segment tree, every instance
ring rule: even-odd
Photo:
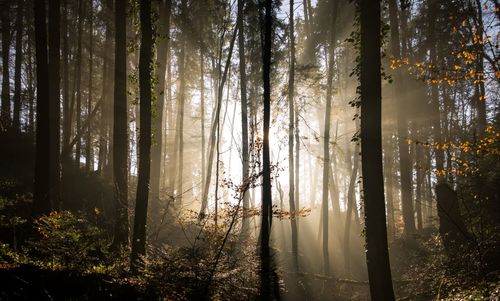
[[[169,33],[171,8],[171,0],[162,0],[159,4],[159,39],[157,55],[158,67],[157,75],[158,79],[155,92],[157,97],[156,108],[156,115],[154,121],[154,128],[153,133],[155,142],[152,147],[152,151],[151,158],[152,162],[151,175],[151,201],[152,213],[155,214],[159,208],[159,204],[160,182],[162,161],[161,159],[163,140],[162,127],[165,98],[165,80],[167,60],[167,54],[169,47],[169,41],[170,37]]]
[[[151,4],[149,0],[142,0],[140,3],[140,18],[141,40],[139,64],[140,113],[140,120],[141,124],[140,129],[138,179],[134,220],[134,228],[131,255],[131,269],[136,271],[140,265],[139,261],[140,257],[145,255],[146,227],[149,187],[150,173],[151,137],[151,72],[152,50]]]
[[[271,289],[272,285],[271,268],[270,239],[272,215],[271,167],[270,162],[269,130],[270,126],[271,78],[272,34],[273,29],[272,0],[265,0],[265,10],[263,34],[264,40],[262,52],[263,68],[263,86],[264,90],[263,95],[263,127],[262,172],[263,176],[262,185],[262,201],[261,210],[262,217],[261,222],[260,245],[261,269],[260,273],[261,287],[261,300],[272,300],[272,293]]]
[[[365,220],[366,254],[371,300],[394,300],[388,249],[386,224],[382,162],[381,123],[381,58],[380,49],[381,45],[380,36],[380,1],[366,0],[359,0],[361,38],[360,61],[361,126],[361,141],[363,189]]]
[[[248,181],[249,171],[249,150],[248,125],[247,84],[246,67],[245,48],[244,25],[243,13],[244,5],[244,0],[238,0],[238,14],[240,17],[237,22],[238,32],[239,69],[240,79],[240,90],[241,112],[242,138],[242,182],[244,183]],[[249,207],[249,196],[248,191],[244,191],[243,200],[243,207],[244,213]],[[243,235],[246,235],[248,230],[248,218],[243,217],[242,231]]]
[[[294,123],[295,119],[294,98],[295,62],[295,53],[294,18],[294,1],[290,0],[290,15],[289,19],[290,33],[290,58],[289,75],[288,92],[289,126],[288,130],[289,140],[288,138],[289,145],[288,154],[289,158],[288,162],[289,166],[289,206],[292,213],[296,211],[295,202],[295,197],[294,166],[294,133],[295,127]],[[290,218],[292,238],[292,252],[294,268],[298,271],[298,243],[297,222],[296,218]]]
[[[328,207],[328,186],[330,175],[330,151],[329,147],[330,141],[330,129],[331,107],[333,90],[334,54],[336,40],[335,36],[336,24],[336,19],[339,1],[332,1],[332,12],[330,32],[330,36],[328,58],[327,90],[324,127],[323,150],[323,174],[322,197],[322,210],[323,232],[323,263],[324,265],[323,270],[326,275],[330,274],[329,252],[328,247]]]
[[[49,31],[48,35],[49,75],[49,101],[50,119],[49,121],[50,131],[50,197],[52,202],[53,208],[60,208],[59,195],[60,169],[60,163],[59,159],[60,153],[60,0],[49,0],[49,14],[48,23]]]
[[[76,77],[75,89],[76,95],[76,130],[80,131],[81,128],[82,108],[81,100],[82,96],[81,86],[82,46],[83,24],[83,0],[78,0],[78,38],[77,44],[76,63],[75,77]],[[78,168],[80,167],[81,151],[81,137],[78,137],[76,144],[75,155],[75,164]]]
[[[46,2],[43,0],[34,0],[35,37],[37,92],[36,120],[37,124],[36,129],[36,146],[35,169],[33,207],[33,216],[37,216],[48,213],[51,209],[50,196],[50,111],[49,84],[49,76],[47,52],[46,8],[45,7]]]
[[[16,56],[15,55],[14,94],[13,123],[13,127],[15,131],[20,132],[20,128],[21,96],[21,66],[23,54],[22,48],[23,24],[24,0],[17,1],[16,31],[16,38],[15,42]]]
[[[0,115],[1,126],[7,128],[11,127],[11,115],[10,92],[9,58],[10,56],[10,2],[6,1],[2,3],[1,23],[2,27],[1,34],[2,32],[2,67],[3,65],[2,82],[1,107]]]
[[[114,195],[116,212],[115,215],[115,228],[113,245],[116,247],[124,247],[128,246],[129,227],[128,224],[128,129],[126,84],[127,78],[126,69],[126,10],[127,8],[126,1],[117,1],[115,8],[115,57],[114,106],[113,113],[114,117],[113,128],[113,162]]]
[[[397,125],[398,141],[401,183],[401,200],[405,234],[412,234],[415,230],[415,224],[414,211],[412,197],[412,171],[407,141],[408,137],[408,127],[406,109],[404,99],[399,99],[397,103]],[[397,59],[401,58],[398,18],[397,14],[398,10],[396,0],[390,0],[389,3],[390,28],[391,32],[391,48],[392,56]],[[404,93],[404,84],[399,67],[395,73],[394,92],[395,97],[401,97]]]

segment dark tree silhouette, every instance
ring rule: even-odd
[[[114,97],[113,150],[113,156],[114,194],[116,210],[114,239],[113,243],[115,247],[128,246],[129,227],[128,224],[128,129],[127,106],[126,83],[127,79],[126,68],[126,1],[117,1],[115,9],[115,74]]]
[[[272,215],[272,202],[271,179],[270,156],[269,136],[270,120],[271,84],[271,74],[272,38],[273,23],[272,8],[272,0],[265,0],[265,10],[263,34],[264,40],[262,53],[263,65],[263,110],[263,130],[262,171],[263,175],[262,186],[262,198],[261,215],[262,213],[260,240],[261,273],[260,277],[261,283],[261,300],[272,300],[272,285],[271,266],[270,239]]]
[[[365,220],[366,255],[371,296],[372,300],[395,300],[392,284],[388,250],[385,209],[383,173],[382,168],[381,114],[381,57],[380,50],[381,46],[380,35],[380,1],[368,0],[359,0],[361,31],[360,89],[361,97],[361,142],[364,204]]]
[[[131,262],[132,270],[136,270],[140,265],[140,256],[145,256],[146,226],[149,188],[150,172],[151,128],[151,76],[152,42],[151,11],[151,4],[149,0],[143,0],[140,2],[141,40],[139,66],[140,111],[140,120],[141,124],[140,129],[139,154],[138,179],[134,220],[134,226],[131,255]]]
[[[46,1],[42,0],[34,0],[35,33],[37,94],[36,117],[36,146],[35,169],[34,187],[33,208],[33,215],[37,216],[48,213],[51,209],[50,196],[50,121],[49,76],[47,50],[46,7],[45,9]]]

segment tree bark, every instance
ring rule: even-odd
[[[170,25],[171,0],[162,0],[159,4],[159,23],[158,27],[159,41],[157,53],[158,71],[157,75],[158,81],[156,87],[156,94],[157,98],[156,107],[156,115],[154,121],[154,127],[153,132],[154,138],[154,142],[152,146],[151,159],[152,164],[151,169],[151,213],[158,217],[160,197],[160,181],[161,175],[162,157],[163,135],[162,130],[164,105],[165,101],[165,80],[167,60],[167,52],[169,48],[169,41],[170,37],[169,33]]]
[[[323,251],[323,271],[325,275],[330,275],[330,269],[328,243],[329,238],[328,219],[329,219],[328,214],[329,209],[328,200],[328,194],[330,171],[330,150],[329,146],[330,140],[331,107],[333,95],[333,83],[334,53],[336,41],[336,22],[338,6],[339,1],[332,1],[332,15],[331,19],[328,58],[328,66],[326,100],[323,147],[323,173],[322,196],[322,205],[323,237],[322,241],[323,245],[322,249]]]
[[[202,194],[202,203],[201,208],[199,214],[199,218],[202,219],[205,217],[205,213],[208,203],[208,195],[211,179],[213,161],[215,145],[216,141],[216,132],[220,117],[220,113],[222,105],[223,93],[225,83],[229,69],[233,50],[235,41],[237,34],[238,26],[236,26],[231,39],[228,53],[228,57],[226,62],[222,76],[219,83],[218,88],[215,112],[211,128],[209,141],[210,143],[209,147],[209,151],[207,159],[208,160],[207,164],[205,180],[203,189]],[[239,14],[237,18],[242,18]]]
[[[78,36],[76,60],[76,108],[76,128],[77,130],[81,128],[81,114],[82,110],[81,97],[81,78],[82,46],[83,24],[83,0],[78,0]],[[81,143],[82,139],[80,138],[76,142],[75,159],[75,163],[78,169],[80,167],[81,151]]]
[[[2,3],[1,23],[2,27],[1,31],[2,35],[2,80],[1,106],[0,117],[1,127],[6,129],[10,128],[11,124],[11,114],[10,91],[10,76],[9,72],[10,70],[9,66],[10,50],[10,3],[8,2]]]
[[[13,129],[18,132],[20,132],[20,123],[21,101],[21,65],[23,57],[22,48],[23,22],[24,0],[18,0],[17,3],[16,30],[15,51],[16,51],[15,62],[14,87],[14,93],[13,124]]]
[[[399,99],[397,103],[397,127],[400,169],[401,189],[401,195],[402,211],[404,226],[404,231],[405,235],[410,235],[415,232],[415,222],[412,195],[412,172],[407,141],[408,137],[408,127],[406,109],[403,99]],[[398,8],[396,0],[389,0],[389,7],[390,26],[391,36],[391,51],[394,59],[400,59],[401,57],[398,18]],[[399,68],[395,72],[394,90],[394,97],[401,97],[404,93],[404,88],[402,75]]]
[[[45,4],[45,0],[34,0],[35,33],[36,61],[37,92],[36,121],[37,122],[36,131],[36,147],[34,187],[33,210],[33,216],[36,217],[40,215],[49,213],[51,209],[50,196],[50,111],[49,84],[49,76],[47,50],[46,11]]]
[[[151,73],[152,51],[151,1],[147,0],[140,0],[140,18],[141,40],[139,66],[140,111],[140,119],[141,123],[140,130],[139,153],[138,179],[134,220],[134,228],[131,255],[131,269],[137,273],[137,269],[142,265],[139,260],[141,256],[145,256],[146,230],[147,214],[149,187],[151,150]]]
[[[359,4],[360,12],[361,35],[360,80],[361,108],[361,143],[365,223],[366,253],[371,300],[395,300],[392,283],[388,249],[386,224],[382,162],[381,124],[381,57],[380,50],[381,46],[380,35],[380,1],[368,0],[360,0]]]
[[[60,206],[59,197],[60,167],[59,157],[60,153],[60,0],[49,0],[48,33],[49,77],[50,121],[49,119],[50,128],[50,196],[53,208],[57,210]]]
[[[92,103],[93,83],[92,79],[93,75],[93,0],[91,0],[89,10],[89,63],[88,80],[88,89],[87,110],[86,114],[90,117],[92,107]],[[86,132],[86,145],[85,155],[86,161],[85,168],[88,173],[93,169],[93,160],[92,133],[92,126],[89,126]]]
[[[290,32],[290,59],[289,72],[288,93],[289,115],[288,144],[289,184],[289,203],[290,211],[292,214],[296,212],[295,201],[295,193],[294,170],[294,137],[295,123],[294,125],[295,118],[294,99],[295,53],[294,18],[294,0],[290,0],[289,8],[290,12],[289,22]],[[292,215],[290,220],[291,228],[292,248],[293,266],[296,271],[299,267],[298,258],[298,243],[297,222],[297,218]]]
[[[246,187],[245,183],[249,182],[249,148],[248,125],[247,83],[246,68],[245,46],[244,25],[243,18],[244,0],[238,0],[238,15],[241,16],[238,20],[238,40],[239,62],[240,88],[241,114],[242,136],[242,183],[244,187]],[[249,207],[249,193],[247,188],[243,192],[243,210],[244,214],[242,224],[242,233],[245,237],[248,233],[249,227],[249,220],[245,215]]]
[[[128,221],[128,121],[126,85],[127,79],[126,54],[126,16],[127,6],[126,1],[116,1],[115,12],[115,68],[114,73],[115,79],[114,83],[113,136],[113,174],[114,184],[115,214],[115,222],[114,239],[113,244],[115,248],[128,247],[129,228]]]
[[[266,0],[264,4],[265,10],[263,34],[264,40],[262,52],[263,66],[263,110],[263,158],[262,165],[263,169],[262,192],[262,202],[261,206],[262,214],[260,240],[260,249],[261,269],[260,274],[261,286],[260,291],[262,301],[272,300],[273,293],[272,288],[271,256],[270,249],[270,238],[272,218],[272,202],[271,179],[270,157],[269,134],[270,123],[271,79],[272,34],[273,29],[272,4],[272,0]]]

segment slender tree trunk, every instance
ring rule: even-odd
[[[49,213],[51,209],[50,196],[50,109],[49,86],[49,77],[47,47],[46,15],[45,0],[34,0],[35,35],[36,57],[37,94],[36,143],[35,172],[34,187],[33,210],[33,216],[36,217],[40,215]]]
[[[386,186],[387,215],[388,237],[394,240],[396,235],[395,217],[394,194],[394,183],[393,154],[392,137],[386,138],[383,158],[384,162],[383,166],[384,170],[384,175]],[[392,136],[392,128],[388,134]]]
[[[402,212],[404,224],[404,229],[405,235],[409,235],[415,232],[415,222],[412,195],[412,172],[407,141],[408,137],[408,127],[406,109],[404,99],[400,99],[397,103],[397,127],[400,169],[401,189],[401,194]],[[392,55],[396,60],[401,58],[398,17],[398,8],[396,0],[389,0],[389,7],[391,38],[391,49]],[[403,80],[401,72],[397,69],[395,74],[394,91],[394,96],[396,97],[404,95],[404,91]]]
[[[16,30],[16,36],[15,47],[16,51],[15,62],[14,87],[14,97],[13,120],[13,127],[15,131],[20,132],[20,123],[21,101],[21,65],[23,56],[22,49],[23,23],[24,0],[18,0],[17,3]]]
[[[385,210],[383,174],[382,167],[381,118],[381,59],[380,50],[381,46],[380,35],[380,1],[366,0],[360,0],[361,46],[360,69],[361,117],[361,140],[363,188],[365,219],[366,253],[371,300],[395,300],[393,291],[388,249]]]
[[[1,29],[2,37],[2,82],[1,105],[0,118],[0,126],[3,128],[10,128],[11,124],[11,115],[10,92],[10,69],[9,65],[10,51],[10,3],[11,2],[7,1],[2,4],[1,20],[2,30]]]
[[[63,112],[62,135],[62,148],[67,149],[70,143],[71,135],[71,117],[70,102],[69,79],[69,52],[70,52],[68,40],[69,31],[68,22],[68,16],[69,12],[68,5],[68,0],[63,0],[63,6],[62,23],[61,25],[63,32],[62,40],[63,44],[62,51],[63,83]],[[67,155],[64,155],[60,157],[61,162],[62,176],[63,182],[71,165],[70,154],[68,151]]]
[[[129,228],[128,221],[128,137],[127,88],[126,84],[127,80],[126,53],[126,23],[127,1],[116,1],[115,10],[115,68],[114,73],[115,79],[114,83],[113,138],[113,177],[114,181],[115,217],[115,222],[114,239],[113,244],[115,248],[128,247]]]
[[[242,183],[244,187],[243,196],[243,209],[245,215],[249,207],[249,194],[248,190],[250,183],[248,183],[249,179],[249,148],[248,125],[248,113],[247,84],[246,67],[245,46],[243,14],[244,4],[244,0],[238,0],[238,15],[242,16],[238,19],[238,40],[239,62],[240,88],[241,114],[242,136]],[[242,233],[244,236],[248,235],[249,225],[249,220],[244,214],[242,223]]]
[[[266,0],[265,3],[264,31],[263,35],[264,39],[262,54],[263,62],[263,86],[264,90],[263,97],[263,107],[264,111],[263,122],[263,158],[262,165],[263,169],[262,192],[262,215],[260,239],[260,245],[261,269],[260,273],[261,287],[260,292],[262,301],[272,300],[272,277],[271,266],[270,239],[272,215],[272,202],[271,179],[270,157],[269,134],[270,123],[271,79],[272,34],[273,29],[272,4],[272,0]]]
[[[180,81],[179,85],[177,113],[177,144],[176,144],[178,155],[177,160],[176,187],[176,191],[175,195],[176,201],[178,208],[182,208],[183,186],[184,156],[184,117],[185,105],[186,83],[185,66],[186,68],[186,46],[183,40],[180,52],[178,64]]]
[[[78,36],[76,60],[76,122],[76,126],[77,132],[81,127],[81,114],[82,110],[81,97],[81,76],[82,46],[83,22],[84,17],[83,14],[83,0],[78,0]],[[75,163],[78,168],[80,167],[81,151],[81,138],[78,138],[76,145]]]
[[[223,92],[225,83],[229,69],[233,50],[238,28],[237,25],[231,39],[230,44],[228,56],[222,77],[219,82],[218,89],[215,112],[214,117],[211,128],[210,135],[210,140],[209,151],[207,159],[208,160],[207,165],[206,172],[207,172],[202,193],[202,203],[199,215],[200,220],[205,217],[205,213],[208,203],[208,195],[211,179],[212,168],[213,162],[214,152],[216,140],[216,132],[220,117],[220,113],[222,104]],[[242,18],[239,14],[237,18]]]
[[[487,123],[486,114],[486,92],[485,87],[484,62],[484,54],[485,50],[482,42],[477,45],[476,73],[476,78],[477,84],[475,84],[475,95],[476,109],[477,129],[479,136],[483,136],[485,128]],[[484,33],[484,29],[482,8],[482,4],[480,0],[476,0],[477,14],[477,32],[476,34],[482,41]]]
[[[50,118],[49,122],[50,126],[50,196],[54,210],[60,208],[59,195],[60,169],[59,154],[60,156],[60,0],[49,0],[48,33],[48,50],[49,78]]]
[[[330,273],[329,252],[328,247],[329,232],[328,225],[328,213],[329,209],[328,200],[328,194],[330,171],[330,151],[329,147],[330,139],[330,128],[331,110],[333,94],[333,83],[334,53],[336,41],[335,35],[336,27],[336,21],[339,1],[333,1],[332,3],[333,7],[331,20],[330,31],[328,62],[327,87],[326,103],[324,125],[323,154],[323,174],[322,197],[322,210],[323,232],[323,248],[322,246],[323,254],[323,272],[328,276]]]
[[[200,48],[200,111],[201,133],[201,177],[200,175],[201,183],[201,187],[204,187],[204,176],[206,172],[205,167],[206,169],[206,158],[205,147],[206,141],[205,136],[205,82],[204,59],[205,61],[204,52],[204,48],[203,44]]]
[[[27,55],[28,59],[27,64],[27,78],[28,100],[28,132],[32,137],[34,134],[35,127],[34,124],[34,89],[35,91],[34,82],[34,75],[33,68],[34,64],[33,59],[33,42],[32,44],[34,34],[32,25],[27,28],[28,34],[28,38]],[[31,17],[31,14],[32,10],[27,10],[27,15]]]
[[[169,34],[170,22],[171,0],[164,0],[159,3],[159,41],[157,53],[158,71],[157,75],[158,81],[156,87],[156,93],[157,97],[156,106],[156,115],[154,121],[154,127],[153,132],[154,142],[152,146],[151,161],[151,213],[157,217],[159,212],[161,167],[162,163],[161,157],[163,142],[163,135],[162,131],[164,104],[165,102],[165,80],[167,60],[167,52],[169,48]]]
[[[141,39],[139,69],[140,109],[140,113],[141,125],[140,130],[139,153],[138,181],[137,188],[136,203],[134,219],[134,229],[131,254],[131,262],[132,270],[136,271],[140,265],[139,260],[140,256],[145,256],[146,231],[147,211],[148,203],[150,168],[151,132],[151,78],[152,44],[151,4],[149,0],[140,0]]]
[[[87,113],[87,118],[91,115],[92,103],[93,83],[92,79],[93,75],[93,0],[90,0],[89,15],[89,57],[88,86],[89,84],[88,90]],[[92,133],[92,126],[89,126],[86,132],[86,156],[85,154],[86,161],[85,168],[88,173],[93,169],[93,160]]]
[[[350,242],[350,237],[351,223],[353,211],[353,206],[354,208],[356,203],[355,198],[355,188],[357,180],[357,176],[359,163],[359,144],[360,143],[356,142],[353,157],[352,171],[350,176],[349,185],[347,196],[347,201],[346,218],[344,230],[344,243],[343,241],[344,249],[344,266],[346,275],[350,276],[350,257],[351,253]]]
[[[296,211],[295,204],[295,193],[294,170],[294,131],[295,127],[294,122],[295,121],[294,96],[295,56],[294,15],[294,0],[290,0],[290,16],[289,20],[290,34],[290,54],[289,77],[288,89],[289,119],[288,140],[289,174],[289,203],[290,211],[292,214]],[[299,267],[298,258],[298,243],[297,222],[297,218],[292,215],[290,221],[291,225],[292,245],[293,268],[297,271]]]

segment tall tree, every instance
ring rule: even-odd
[[[83,24],[84,15],[83,12],[83,0],[78,0],[78,39],[77,43],[76,64],[76,68],[75,73],[76,81],[75,85],[76,93],[76,131],[74,132],[79,132],[81,130],[82,106],[81,101],[82,95],[81,86],[82,46]],[[75,159],[76,159],[75,163],[78,168],[80,167],[81,149],[81,140],[82,142],[81,136],[77,138],[76,146]]]
[[[265,10],[263,34],[264,40],[262,52],[263,66],[263,128],[262,171],[263,175],[262,184],[262,188],[261,215],[262,213],[260,240],[260,248],[261,270],[260,274],[261,286],[261,300],[272,300],[272,287],[270,243],[270,239],[272,216],[272,201],[271,178],[270,156],[269,133],[270,124],[271,80],[272,33],[273,29],[272,0],[266,0],[264,4]]]
[[[63,31],[62,38],[63,43],[62,48],[63,86],[62,84],[63,104],[62,143],[62,148],[64,149],[69,147],[71,136],[71,116],[70,103],[69,72],[69,68],[70,48],[68,39],[69,31],[69,26],[68,17],[69,11],[68,4],[68,0],[63,0],[63,12],[61,26]],[[71,164],[70,152],[65,153],[67,154],[62,154],[61,159],[62,179],[65,179]]]
[[[381,28],[380,21],[380,1],[368,0],[359,0],[361,40],[360,63],[361,124],[361,141],[362,163],[364,205],[365,217],[366,254],[371,300],[395,300],[393,291],[388,249],[386,224],[382,162],[381,123],[381,57],[380,50],[381,46],[380,33]]]
[[[227,79],[232,55],[238,29],[238,26],[236,26],[233,33],[229,46],[228,55],[222,76],[219,82],[217,89],[217,94],[214,117],[211,127],[210,136],[210,142],[207,160],[208,160],[207,165],[204,185],[202,193],[202,203],[199,215],[199,218],[204,218],[206,209],[208,205],[208,195],[210,186],[213,162],[215,145],[218,138],[216,134],[219,122],[220,117],[220,113],[222,105],[224,87]],[[237,19],[243,17],[238,14]]]
[[[88,87],[87,110],[87,118],[90,118],[92,107],[93,81],[93,60],[94,62],[93,53],[93,43],[94,33],[93,35],[94,27],[93,0],[90,0],[89,13],[89,44],[88,48],[89,56]],[[85,164],[85,168],[88,173],[93,169],[93,159],[92,136],[92,127],[89,125],[86,132],[85,147],[85,157],[86,159]]]
[[[402,210],[404,225],[404,231],[406,235],[411,234],[415,231],[415,222],[412,195],[412,169],[410,160],[407,140],[408,138],[408,127],[406,109],[406,104],[404,98],[397,100],[397,125],[400,169],[401,189],[401,196]],[[398,8],[396,0],[389,0],[389,12],[391,39],[391,51],[394,59],[401,59],[398,17]],[[398,67],[395,72],[394,93],[394,97],[401,97],[404,93],[404,85],[402,75]]]
[[[126,21],[127,1],[116,1],[115,10],[115,67],[114,74],[115,78],[114,85],[114,106],[113,113],[114,117],[113,128],[113,162],[114,195],[116,212],[115,216],[114,247],[120,247],[128,246],[129,229],[128,220],[128,130],[126,82],[127,81],[126,64]]]
[[[151,73],[152,49],[151,2],[148,0],[140,0],[140,20],[141,40],[139,64],[140,113],[140,130],[139,153],[138,179],[134,220],[134,228],[131,255],[131,262],[132,270],[136,270],[140,266],[139,261],[140,256],[145,256],[146,228],[150,173],[151,137]]]
[[[48,33],[49,77],[50,119],[50,195],[53,208],[59,208],[59,193],[60,171],[60,164],[59,160],[60,150],[60,0],[49,0]]]
[[[159,39],[157,55],[158,68],[157,73],[158,80],[156,86],[156,94],[157,98],[156,107],[156,115],[154,121],[154,128],[153,132],[154,138],[154,143],[152,146],[151,161],[152,159],[151,176],[151,201],[152,213],[156,214],[159,204],[160,179],[162,162],[161,157],[163,141],[162,127],[165,98],[165,80],[167,61],[167,54],[169,47],[169,41],[170,37],[169,32],[171,8],[171,0],[162,0],[159,4],[159,26],[158,31]]]
[[[1,20],[2,46],[2,83],[1,104],[0,119],[2,127],[9,128],[11,125],[11,114],[10,91],[10,76],[9,72],[10,70],[9,66],[10,52],[10,11],[10,1],[4,1],[2,4]]]
[[[247,83],[246,66],[245,47],[244,24],[243,14],[244,6],[244,0],[238,0],[238,14],[240,17],[238,20],[238,40],[239,62],[240,88],[241,114],[242,136],[242,183],[246,183],[248,181],[249,171],[249,151],[248,124]],[[249,207],[249,193],[244,190],[243,201],[243,208],[245,212]],[[246,236],[249,226],[247,217],[243,217],[242,232]]]
[[[331,106],[333,95],[333,84],[334,53],[336,40],[335,36],[336,26],[336,19],[339,1],[337,0],[332,1],[332,16],[331,20],[328,59],[327,90],[324,126],[323,149],[323,174],[322,197],[322,210],[323,232],[323,265],[324,263],[323,271],[327,276],[330,272],[329,254],[328,245],[328,210],[329,207],[328,202],[328,193],[330,173],[329,172],[331,167],[330,162],[330,150],[329,146],[330,142],[330,130]]]
[[[24,31],[23,28],[23,20],[24,0],[17,1],[16,31],[15,50],[16,54],[15,58],[14,77],[14,94],[13,123],[13,127],[15,131],[20,132],[20,127],[21,97],[21,66],[23,54],[22,47],[22,40]]]
[[[295,194],[296,194],[294,176],[294,143],[295,123],[294,125],[295,117],[294,99],[295,69],[295,48],[294,15],[294,0],[290,0],[289,6],[290,14],[289,18],[290,38],[290,57],[288,91],[289,127],[288,131],[289,139],[289,147],[288,151],[289,161],[288,159],[289,167],[289,206],[292,213],[296,211]],[[292,237],[292,253],[294,268],[298,270],[298,242],[297,219],[293,216],[290,220]]]
[[[46,0],[34,0],[35,33],[37,93],[36,118],[37,125],[36,128],[36,146],[35,169],[33,207],[33,216],[37,216],[48,213],[51,209],[50,196],[50,120],[49,76],[47,49],[46,4]]]

